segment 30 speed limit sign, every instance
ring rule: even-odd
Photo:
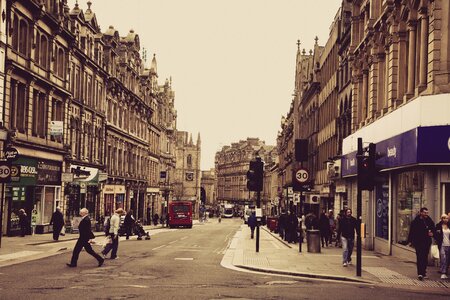
[[[309,174],[308,170],[304,169],[305,168],[301,168],[297,170],[295,174],[295,179],[300,183],[306,183],[309,179]]]
[[[10,181],[11,173],[11,169],[9,163],[5,161],[0,161],[0,183],[6,183]]]

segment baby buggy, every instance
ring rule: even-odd
[[[140,220],[137,220],[135,224],[135,231],[138,237],[137,236],[137,240],[142,240],[142,237],[145,236],[145,240],[150,240],[150,237],[149,232],[145,232],[145,231]]]

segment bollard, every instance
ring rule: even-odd
[[[320,231],[318,230],[313,230],[307,230],[307,251],[313,253],[319,253],[321,252],[320,239]]]

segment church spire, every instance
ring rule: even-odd
[[[197,148],[200,148],[201,144],[201,141],[200,132],[198,132],[197,142],[196,146],[197,144]]]

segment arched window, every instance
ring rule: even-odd
[[[187,157],[187,165],[189,168],[192,167],[192,155],[189,154]]]
[[[59,48],[58,50],[57,65],[58,63],[57,73],[60,77],[64,77],[64,60],[65,62],[64,55],[64,50],[61,48]]]
[[[40,42],[40,55],[39,62],[42,67],[47,68],[48,66],[48,53],[49,53],[48,49],[48,45],[47,38],[43,35],[41,35]]]
[[[12,30],[13,28],[12,41],[12,45],[13,49],[18,50],[19,30],[19,24],[17,16],[14,15],[13,18],[13,25]]]
[[[28,55],[28,25],[26,21],[24,20],[20,20],[19,25],[19,52],[23,54],[24,55]]]

